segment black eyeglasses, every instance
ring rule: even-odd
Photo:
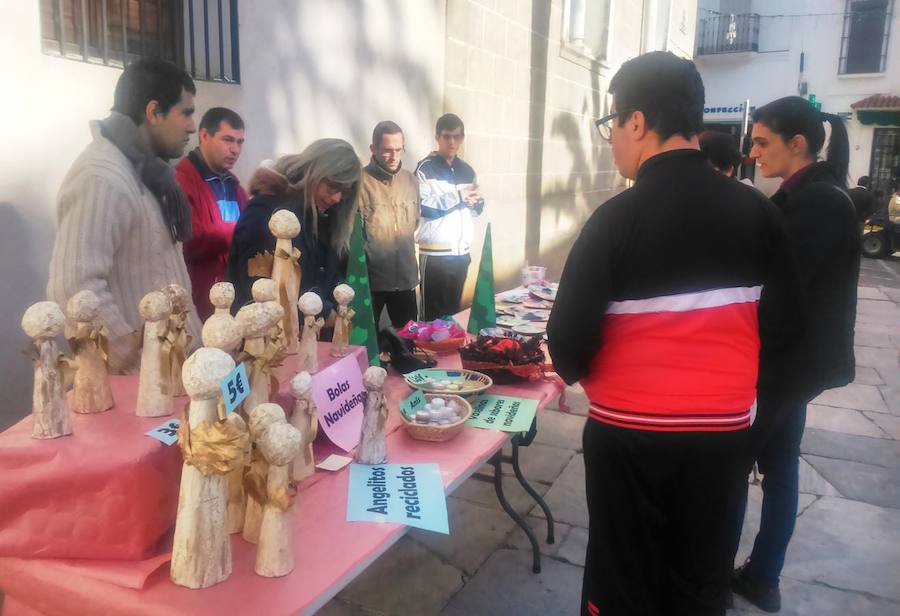
[[[631,111],[619,111],[603,117],[595,121],[595,123],[600,135],[604,140],[609,141],[611,140],[611,127],[609,123],[613,120],[631,113]]]

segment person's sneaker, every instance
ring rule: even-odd
[[[747,563],[735,569],[732,579],[731,588],[733,592],[743,597],[760,609],[769,613],[775,613],[780,611],[781,605],[781,600],[780,591],[778,585],[772,586],[763,585],[749,578],[746,573]]]

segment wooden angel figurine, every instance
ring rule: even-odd
[[[269,229],[276,238],[276,244],[271,277],[276,287],[277,298],[285,313],[284,331],[286,339],[286,350],[288,354],[298,353],[299,331],[299,317],[294,305],[300,293],[301,271],[299,263],[300,253],[293,245],[293,239],[300,233],[301,225],[296,215],[288,209],[282,209],[275,212],[269,220]]]
[[[96,320],[99,312],[100,300],[93,291],[83,290],[70,297],[67,306],[67,311],[70,322],[74,324],[73,336],[69,338],[69,344],[75,356],[77,371],[74,378],[74,389],[72,393],[71,409],[79,413],[99,413],[110,409],[114,406],[114,402],[108,376],[106,341]]]
[[[227,474],[242,463],[247,441],[247,435],[240,417],[233,413],[221,421],[216,407],[221,382],[234,367],[234,360],[220,349],[200,348],[186,360],[182,372],[184,386],[191,399],[189,409],[179,431],[179,442],[184,460],[182,471],[170,573],[173,583],[190,588],[205,588],[225,580],[230,575],[232,566],[229,536],[227,530]]]
[[[260,278],[254,282],[251,288],[251,293],[252,297],[255,302],[264,304],[272,311],[281,315],[279,319],[275,319],[267,334],[267,342],[271,342],[280,347],[285,354],[287,353],[288,341],[285,331],[285,327],[289,326],[287,317],[280,303],[277,301],[278,291],[275,281],[269,278]]]
[[[311,396],[311,375],[307,372],[299,372],[291,381],[291,391],[295,400],[290,421],[291,425],[298,429],[302,436],[301,449],[298,455],[294,458],[292,466],[292,480],[298,482],[315,473],[315,465],[313,445],[318,429],[318,419],[316,413],[316,408]]]
[[[171,302],[166,294],[161,291],[153,291],[144,296],[139,305],[139,312],[145,320],[139,382],[138,397],[136,408],[136,416],[157,417],[171,414],[173,410],[172,398],[174,390],[173,381],[178,380],[178,375],[171,373],[172,361],[167,354],[171,353],[171,349],[166,350],[166,336],[169,331],[168,322],[171,311]]]
[[[233,284],[229,282],[217,282],[210,288],[209,297],[211,304],[215,307],[214,315],[226,314],[231,315],[230,311],[235,297],[235,292]]]
[[[273,404],[264,404],[256,407],[251,413],[250,420],[251,426],[262,422],[266,427],[257,433],[255,444],[267,466],[265,503],[263,507],[261,526],[259,532],[255,572],[259,575],[267,577],[278,577],[286,575],[293,570],[294,564],[291,519],[291,508],[293,497],[289,487],[288,464],[301,451],[301,432],[286,422],[284,413],[280,406]],[[266,419],[261,419],[260,415],[266,415]]]
[[[386,462],[386,449],[384,429],[388,414],[387,404],[382,389],[387,373],[383,368],[372,366],[365,371],[363,378],[364,385],[367,391],[360,441],[356,455],[357,462],[364,464],[380,464]]]
[[[349,305],[353,300],[355,296],[354,290],[349,285],[341,284],[335,287],[333,295],[337,303],[337,317],[335,323],[331,351],[331,355],[335,357],[343,357],[347,355],[352,331],[352,322],[356,312]]]
[[[242,343],[244,334],[239,322],[227,311],[223,313],[217,312],[210,316],[204,324],[201,333],[203,345],[207,347],[217,348],[228,353],[234,358]]]
[[[160,289],[169,297],[172,308],[169,318],[169,330],[167,334],[168,344],[172,346],[171,355],[172,366],[171,371],[174,376],[174,387],[173,396],[180,396],[185,394],[181,381],[177,376],[181,374],[181,369],[190,346],[191,337],[187,332],[187,323],[192,303],[190,293],[179,284],[172,283]]]
[[[278,357],[267,343],[266,335],[276,315],[266,303],[253,303],[242,307],[237,313],[236,318],[244,334],[244,354],[248,357],[247,361],[248,377],[250,384],[250,393],[244,402],[244,409],[251,409],[260,404],[269,402],[271,383],[272,369],[278,361]]]
[[[64,376],[60,353],[54,339],[63,332],[65,325],[65,317],[57,304],[49,301],[42,301],[34,304],[25,311],[21,323],[22,329],[33,341],[37,356],[34,362],[34,376],[32,413],[34,422],[32,437],[39,439],[49,439],[64,436],[72,433],[71,421],[64,393]]]
[[[263,508],[267,499],[267,487],[268,465],[257,443],[269,426],[285,419],[283,409],[276,404],[263,403],[258,405],[249,413],[248,427],[251,443],[251,459],[249,467],[245,473],[244,479],[245,491],[247,495],[244,526],[242,535],[243,539],[251,543],[258,543],[263,515]],[[257,408],[271,409],[254,414]]]
[[[318,371],[317,348],[318,335],[324,324],[323,319],[316,317],[323,309],[322,299],[314,292],[306,292],[299,298],[298,307],[304,315],[304,322],[299,351],[299,370],[314,373]]]

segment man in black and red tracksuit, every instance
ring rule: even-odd
[[[698,148],[697,133],[701,130],[705,88],[693,63],[664,52],[653,52],[626,62],[610,83],[613,113],[597,122],[601,135],[610,141],[617,169],[635,185],[607,202],[589,217],[568,258],[548,326],[549,348],[555,368],[568,383],[581,382],[591,403],[583,439],[590,526],[581,607],[585,615],[690,615],[723,614],[730,573],[731,514],[746,476],[743,450],[755,395],[760,354],[777,353],[795,334],[793,283],[784,234],[777,211],[761,194],[714,171]]]

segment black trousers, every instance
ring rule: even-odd
[[[446,256],[420,255],[421,292],[421,314],[423,320],[429,321],[449,315],[453,315],[459,311],[462,293],[471,259],[470,255]]]
[[[417,306],[415,289],[396,291],[373,291],[372,296],[374,316],[377,330],[382,310],[387,307],[389,318],[393,327],[399,330],[410,320],[415,321],[417,317]]]
[[[658,432],[624,429],[588,419],[583,436],[589,528],[581,612],[585,616],[691,616],[724,615],[726,594],[729,589],[732,522],[745,467],[746,430],[727,432]]]

